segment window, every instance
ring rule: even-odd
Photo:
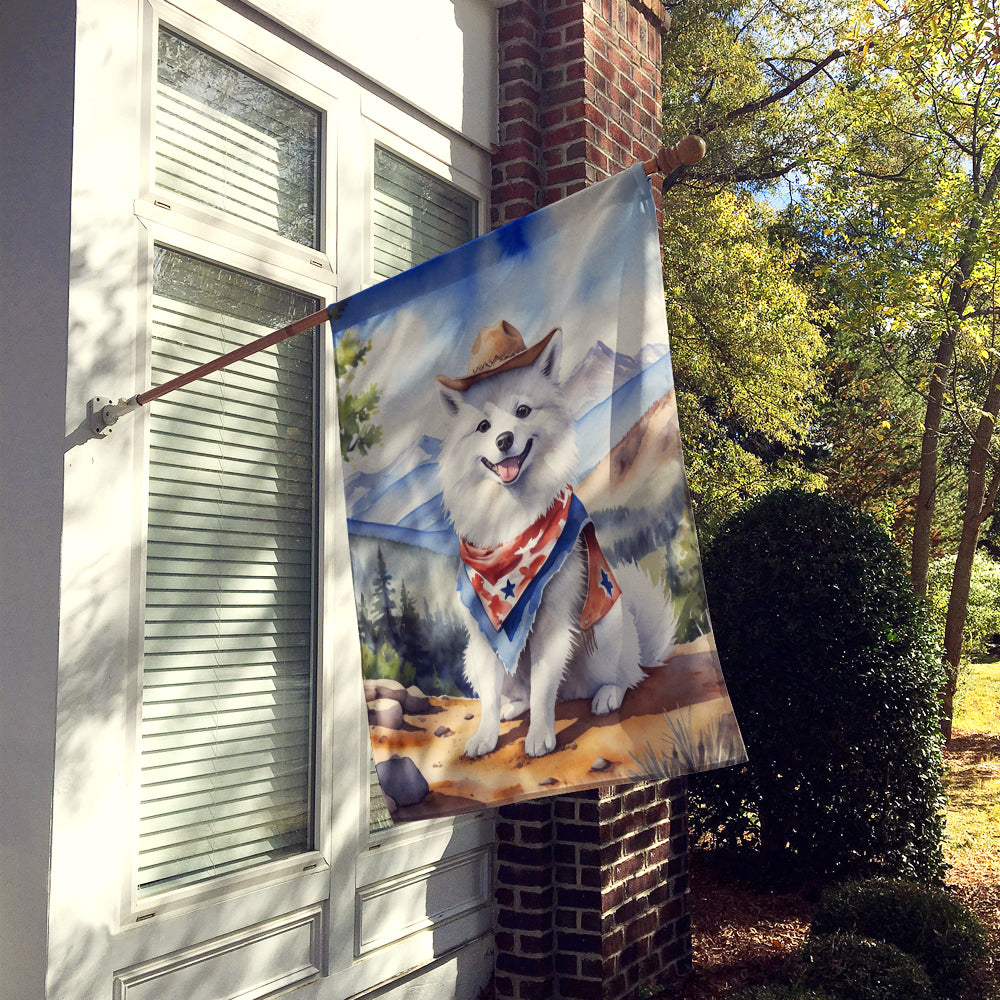
[[[302,334],[158,399],[149,414],[149,474],[136,889],[139,899],[312,849],[316,678],[317,367],[315,334]],[[213,211],[219,222],[200,243],[209,255],[232,224],[314,247],[319,236],[320,113],[163,26],[159,28],[153,155],[157,191],[170,192]],[[155,386],[320,308],[316,297],[177,249],[157,244],[153,257],[151,383]]]
[[[311,848],[314,560],[314,343],[305,333],[165,396],[150,413],[150,458],[142,717],[139,894],[187,884]],[[154,265],[152,376],[156,385],[317,309],[315,299],[159,246]]]
[[[222,211],[233,218],[310,247],[318,246],[319,113],[275,88],[193,44],[163,26],[159,29],[155,125],[155,182],[158,187]]]
[[[380,145],[376,145],[374,163],[373,233],[374,274],[380,279],[390,277],[467,242],[477,235],[477,206],[475,200],[456,187],[413,165]]]
[[[491,816],[475,815],[393,830],[379,790],[372,792],[342,491],[338,486],[334,358],[328,327],[283,342],[153,401],[136,415],[145,498],[132,561],[142,586],[131,617],[138,670],[129,720],[135,732],[133,786],[123,800],[132,821],[114,960],[123,984],[158,982],[184,996],[202,966],[250,976],[263,996],[274,984],[321,978],[323,998],[351,996],[426,964],[490,932]],[[477,235],[489,173],[488,154],[392,102],[305,44],[212,0],[152,1],[147,10],[145,165],[134,209],[141,223],[145,362],[138,387],[154,386]]]

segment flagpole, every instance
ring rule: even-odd
[[[329,306],[324,308],[203,364],[156,387],[151,388],[127,399],[121,399],[116,403],[98,396],[88,402],[88,419],[92,433],[99,437],[105,436],[119,417],[192,382],[213,373],[276,344],[320,325],[329,319]]]
[[[199,366],[156,387],[150,388],[127,399],[120,399],[116,402],[102,397],[94,397],[87,402],[88,421],[91,432],[96,437],[105,437],[121,416],[190,383],[248,357],[276,344],[322,324],[329,318],[329,306],[282,328],[265,335],[213,360]],[[665,176],[683,165],[692,165],[700,161],[705,154],[706,144],[700,136],[689,135],[670,147],[661,146],[653,157],[643,162],[645,175],[660,173]]]

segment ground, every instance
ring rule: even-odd
[[[810,891],[770,892],[749,886],[734,877],[711,851],[693,850],[690,857],[693,972],[661,995],[663,1000],[723,1000],[741,988],[772,981],[788,954],[806,940],[811,919]],[[1000,853],[965,829],[965,820],[951,806],[948,818],[949,837],[948,859],[951,866],[945,882],[982,920],[991,935],[990,954],[969,991],[971,1000],[1000,1000]],[[987,790],[991,797],[984,819],[996,829],[1000,808],[994,785],[1000,777],[1000,736],[956,730],[946,752],[950,799],[954,805],[959,792]]]
[[[480,705],[476,699],[432,696],[426,709],[404,716],[400,729],[373,723],[370,730],[375,761],[379,765],[397,755],[411,758],[429,784],[430,791],[419,803],[399,807],[395,818],[405,821],[481,810],[484,806],[634,779],[637,773],[659,775],[644,765],[649,754],[662,754],[664,769],[675,766],[669,752],[675,745],[687,744],[688,756],[711,755],[702,766],[712,766],[743,757],[742,745],[711,639],[706,636],[676,649],[662,666],[648,671],[640,684],[627,692],[619,711],[594,716],[589,699],[578,699],[557,703],[555,715],[557,749],[543,757],[527,757],[523,746],[530,718],[526,716],[502,723],[496,750],[477,759],[464,756],[464,747],[478,725]],[[678,770],[693,769],[677,763]]]

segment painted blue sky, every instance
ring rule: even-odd
[[[351,472],[382,468],[419,433],[442,437],[443,430],[434,374],[464,375],[473,339],[481,328],[505,319],[518,328],[529,346],[557,326],[563,329],[562,379],[567,376],[599,340],[621,354],[636,356],[645,344],[667,344],[667,338],[654,205],[648,179],[640,165],[345,300],[333,328],[334,336],[349,328],[357,328],[360,339],[373,341],[366,366],[358,372],[356,388],[375,381],[382,395],[383,446],[364,457],[352,455]]]

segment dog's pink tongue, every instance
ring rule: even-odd
[[[516,478],[519,468],[519,462],[517,458],[509,458],[500,462],[497,466],[497,471],[501,479],[504,483],[508,483],[512,481]]]

